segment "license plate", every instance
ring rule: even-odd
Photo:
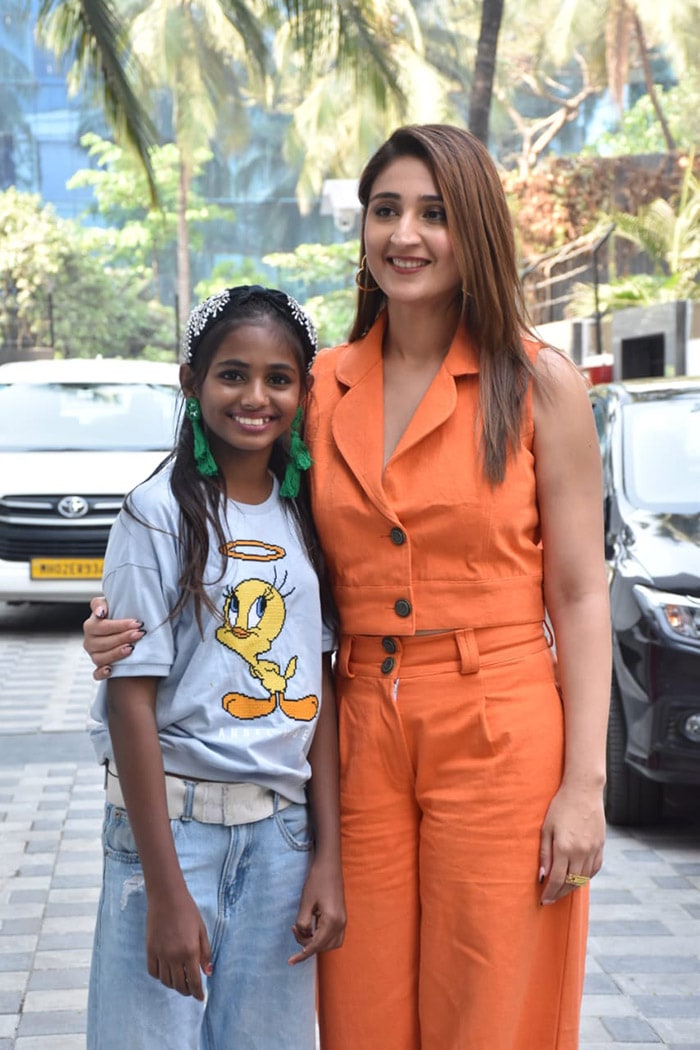
[[[32,558],[30,565],[31,579],[84,579],[97,580],[101,579],[103,571],[103,558]]]

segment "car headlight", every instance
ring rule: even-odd
[[[693,743],[700,743],[700,713],[691,713],[684,718],[680,725],[681,731],[686,738]]]
[[[656,590],[638,583],[632,589],[642,609],[651,613],[666,633],[670,633],[674,637],[700,644],[700,599]]]

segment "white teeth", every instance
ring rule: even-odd
[[[401,269],[413,269],[427,265],[425,261],[420,259],[410,260],[396,258],[392,258],[388,261],[394,266]]]
[[[243,425],[250,426],[263,426],[270,421],[268,418],[251,418],[239,416],[238,417],[234,417],[236,421]]]

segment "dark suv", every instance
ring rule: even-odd
[[[613,670],[607,760],[606,814],[611,824],[634,825],[654,823],[661,818],[665,784],[700,784],[700,378],[670,380],[634,380],[595,386],[590,393],[600,444],[604,476],[605,542],[609,572],[613,639]]]

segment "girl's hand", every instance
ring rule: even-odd
[[[579,875],[591,878],[601,869],[605,836],[605,822],[602,790],[578,788],[562,785],[550,804],[542,830],[540,856],[540,882],[546,882],[541,901],[543,905],[551,904],[579,888],[565,882],[567,874]]]
[[[142,623],[136,620],[107,620],[108,609],[106,599],[100,596],[92,599],[90,603],[91,614],[83,624],[84,639],[83,647],[97,667],[92,676],[96,681],[108,678],[111,672],[111,664],[128,656],[145,632]]]
[[[204,1001],[204,990],[201,974],[212,975],[211,951],[206,928],[196,905],[186,889],[176,900],[159,894],[157,899],[148,901],[146,945],[148,973],[167,987],[175,990],[183,996],[191,996],[200,1001]]]
[[[342,945],[346,921],[346,914],[342,881],[339,865],[326,865],[316,860],[311,868],[303,890],[296,922],[292,929],[295,938],[303,949],[289,958],[288,963],[294,965],[310,958],[317,953],[334,949]]]

